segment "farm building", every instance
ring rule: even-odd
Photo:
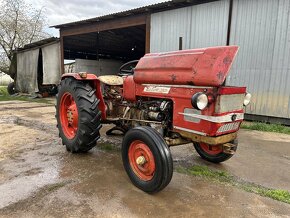
[[[121,62],[138,59],[148,52],[162,52],[183,49],[198,48],[225,45],[239,45],[240,49],[229,76],[226,81],[227,85],[247,86],[253,97],[250,105],[247,109],[247,118],[250,119],[282,123],[290,125],[290,11],[290,0],[220,0],[216,1],[202,0],[175,0],[90,19],[53,26],[60,30],[60,39],[62,71],[64,73],[64,59],[72,60],[80,59],[87,68],[92,65],[96,65],[101,69],[99,60],[106,60],[105,65],[117,66]]]
[[[28,44],[23,47],[18,49],[14,51],[14,56],[13,59],[17,60],[12,62],[10,68],[10,75],[14,80],[16,90],[23,93],[41,93],[50,92],[51,89],[55,89],[55,85],[59,83],[61,77],[60,56],[60,43],[58,38],[50,38]]]

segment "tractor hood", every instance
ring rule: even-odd
[[[209,48],[185,50],[173,52],[147,54],[142,58],[141,58],[136,67],[134,72],[134,82],[141,84],[174,84],[183,85],[206,86],[220,86],[223,84],[238,50],[238,46],[222,46],[220,47],[213,47]]]

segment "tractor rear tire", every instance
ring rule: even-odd
[[[173,170],[173,162],[171,154],[169,149],[162,136],[154,129],[150,127],[145,126],[141,127],[136,127],[130,130],[125,134],[122,145],[122,158],[124,167],[130,179],[134,185],[145,192],[150,193],[155,193],[160,191],[168,185],[172,178]]]
[[[14,82],[10,82],[12,83],[9,83],[7,87],[7,91],[9,95],[12,95],[16,93],[15,87],[15,83]]]
[[[72,78],[67,78],[62,80],[59,87],[59,91],[57,97],[56,111],[57,125],[62,142],[66,147],[67,151],[69,151],[73,153],[86,152],[95,147],[100,136],[99,131],[101,127],[101,113],[98,108],[99,101],[95,94],[95,90],[87,83],[82,81],[78,81]]]
[[[196,142],[194,142],[194,146],[198,154],[204,159],[210,162],[214,163],[218,163],[223,162],[229,159],[234,155],[232,154],[228,154],[223,152],[222,147],[221,145],[217,145],[216,147],[212,147],[211,150],[209,145]],[[236,145],[236,147],[234,149],[234,151],[236,151],[238,143],[238,140],[236,139],[230,142],[231,143]]]

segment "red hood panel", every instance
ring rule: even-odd
[[[220,47],[215,47],[200,49],[183,50],[174,52],[158,53],[146,54],[138,63],[135,69],[134,78],[134,82],[141,84],[173,84],[184,85],[207,86],[220,86],[223,84],[238,50],[238,46],[222,46]]]

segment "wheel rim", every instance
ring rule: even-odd
[[[200,148],[209,155],[217,155],[223,152],[223,149],[221,145],[209,145],[205,143],[199,143]]]
[[[74,138],[77,132],[78,126],[78,112],[76,103],[73,98],[73,96],[69,93],[64,93],[61,99],[60,104],[59,115],[60,113],[60,120],[63,132],[68,139],[70,139]]]
[[[146,144],[139,140],[134,140],[130,145],[128,153],[130,165],[134,172],[140,179],[144,181],[148,181],[152,179],[154,175],[155,169],[155,162],[153,154],[150,149]]]

